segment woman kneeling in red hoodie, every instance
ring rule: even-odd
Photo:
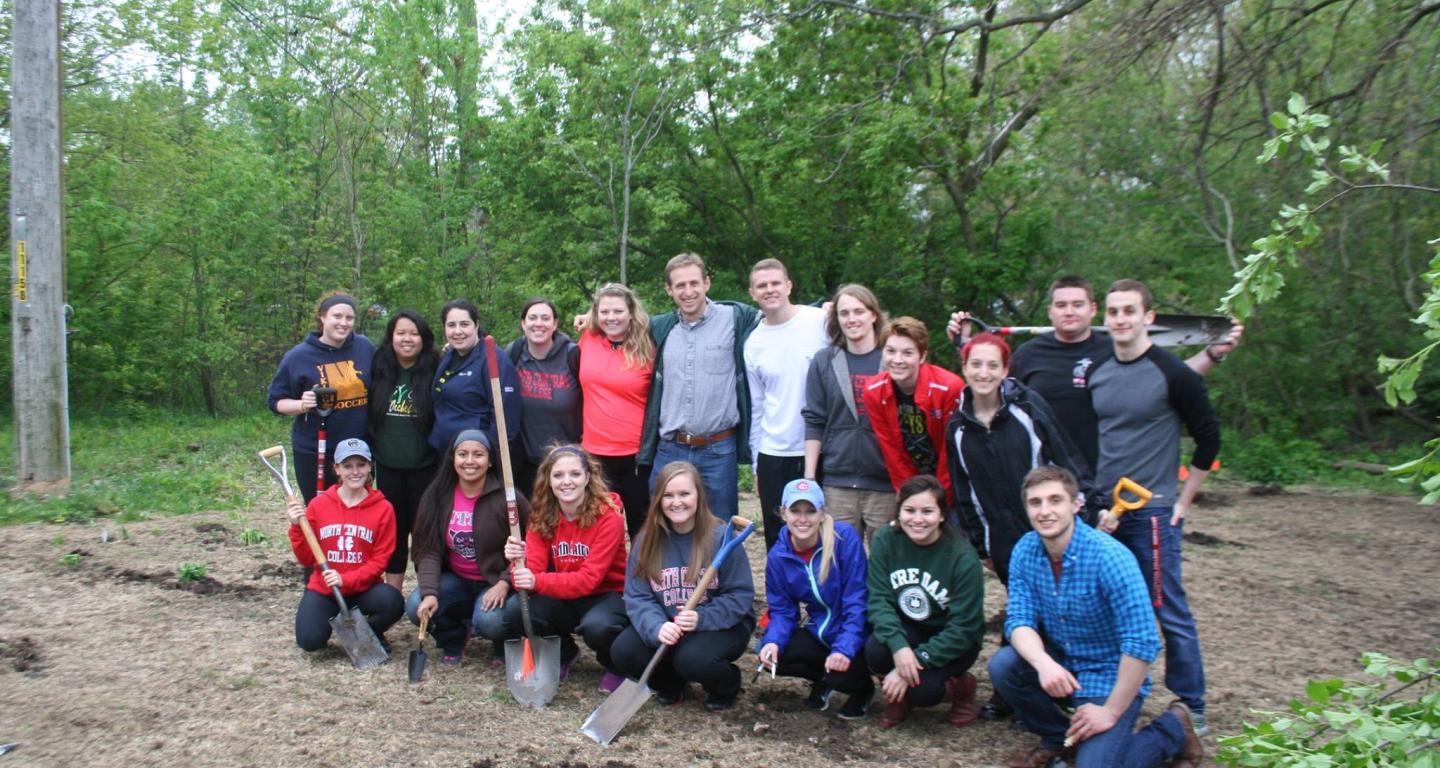
[[[331,634],[330,620],[340,612],[331,588],[338,588],[350,606],[358,607],[388,652],[383,633],[399,619],[405,604],[399,591],[382,581],[384,570],[395,546],[395,520],[393,508],[380,491],[369,487],[372,465],[370,449],[364,441],[352,438],[341,441],[335,450],[334,470],[340,481],[310,501],[308,508],[296,499],[286,509],[292,523],[289,534],[293,552],[301,565],[312,571],[295,616],[296,643],[305,651],[316,651],[326,646]],[[321,570],[308,545],[298,522],[306,517],[328,561],[329,570]]]

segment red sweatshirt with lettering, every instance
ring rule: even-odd
[[[533,530],[526,531],[526,564],[536,577],[535,592],[555,599],[573,599],[608,592],[623,592],[627,558],[625,543],[625,523],[618,496],[612,493],[612,498],[594,523],[583,528],[561,515],[552,538],[544,538]]]
[[[379,490],[373,489],[354,507],[347,506],[339,497],[340,485],[336,484],[314,498],[307,507],[306,515],[331,568],[342,575],[342,594],[347,597],[362,593],[380,581],[395,546],[395,517],[393,507]],[[324,595],[332,594],[298,525],[292,525],[288,531],[293,552],[302,566],[313,568],[306,588]]]

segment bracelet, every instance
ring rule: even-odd
[[[1226,355],[1216,355],[1210,346],[1205,347],[1205,355],[1215,364],[1219,364],[1224,362],[1226,358]]]

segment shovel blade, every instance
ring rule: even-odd
[[[636,712],[643,706],[654,693],[648,686],[626,679],[587,719],[579,730],[601,745],[610,744]]]
[[[541,708],[552,700],[558,690],[560,659],[560,641],[557,636],[536,639],[530,643],[534,669],[526,671],[524,660],[525,638],[508,640],[505,644],[506,676],[508,689],[517,702],[525,706]]]
[[[408,664],[409,681],[412,683],[419,683],[422,679],[427,660],[427,655],[423,649],[415,649],[410,653]]]
[[[388,661],[389,655],[358,608],[351,608],[331,618],[330,623],[334,634],[357,669],[369,669]]]

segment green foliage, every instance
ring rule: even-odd
[[[1226,434],[1224,467],[1248,481],[1268,485],[1291,485],[1311,481],[1321,475],[1329,466],[1327,452],[1320,443],[1296,435],[1293,430],[1282,428],[1265,431],[1242,439],[1235,435]]]
[[[1306,685],[1306,699],[1291,701],[1288,712],[1256,712],[1266,719],[1258,723],[1246,723],[1240,734],[1221,738],[1217,761],[1232,766],[1300,767],[1321,766],[1440,766],[1436,736],[1440,729],[1440,667],[1427,658],[1408,662],[1369,652],[1361,658],[1371,682],[1349,682],[1337,679],[1311,681]]]
[[[257,472],[256,450],[281,441],[289,431],[284,420],[269,414],[221,420],[148,411],[138,420],[120,420],[89,417],[72,421],[72,486],[67,496],[6,496],[0,499],[0,525],[21,522],[86,522],[102,517],[125,521],[203,511],[253,508],[262,499],[275,499],[272,481]],[[13,426],[6,424],[0,431],[0,473],[15,470]],[[0,474],[0,485],[13,485],[15,479]]]
[[[71,552],[62,556],[59,561],[61,565],[70,568],[78,567],[82,562],[82,555],[77,552]]]
[[[195,581],[200,581],[205,579],[207,571],[206,567],[203,563],[187,562],[181,565],[178,570],[178,578],[180,582]]]
[[[266,535],[258,529],[251,527],[247,527],[240,532],[239,539],[242,544],[248,546],[263,544],[267,539]]]

